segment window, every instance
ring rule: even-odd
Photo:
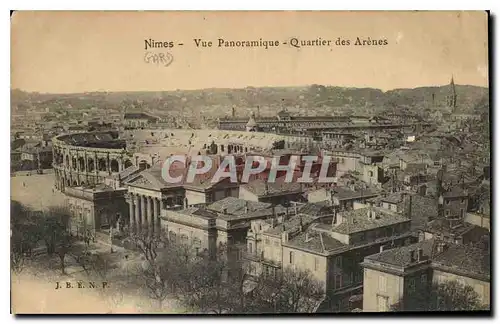
[[[466,200],[465,199],[461,199],[461,204],[465,204]]]
[[[382,296],[377,296],[377,311],[380,312],[387,312],[389,309],[388,301],[388,297]]]
[[[318,270],[318,266],[319,262],[317,258],[315,256],[314,261],[314,270],[316,271]]]
[[[289,258],[290,264],[293,264],[294,260],[294,254],[291,250],[289,253]]]
[[[385,275],[380,275],[378,278],[378,288],[380,292],[386,292],[387,290],[387,279]]]
[[[460,209],[460,214],[461,218],[464,218],[464,209]]]
[[[415,280],[414,278],[410,278],[409,281],[409,289],[411,292],[415,291]]]
[[[342,258],[339,256],[335,258],[335,264],[337,268],[341,268],[342,266]]]
[[[449,216],[450,215],[450,211],[448,210],[446,210],[445,213],[446,216]]]
[[[427,284],[427,273],[426,275],[425,273],[421,275],[421,283],[423,284]]]
[[[248,245],[248,251],[250,254],[253,253],[253,245],[254,244],[250,243]]]
[[[176,233],[172,231],[171,232],[170,230],[169,235],[170,240],[175,241],[176,239]]]
[[[450,204],[450,200],[446,200],[446,205],[449,205]]]
[[[340,274],[336,274],[335,277],[335,289],[338,289],[342,287],[342,276]]]

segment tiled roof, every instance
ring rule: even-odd
[[[341,200],[348,199],[354,199],[358,198],[374,196],[378,194],[380,192],[370,189],[354,191],[349,189],[345,187],[334,187],[336,188],[332,189],[334,193],[333,196]]]
[[[251,181],[247,184],[243,185],[244,188],[258,196],[283,195],[291,193],[297,193],[301,192],[301,187],[300,183],[294,182],[288,183],[284,181],[285,176],[280,178],[277,178],[275,182],[271,183],[261,179],[256,179]]]
[[[365,259],[375,261],[386,264],[400,267],[404,267],[409,266],[416,263],[416,260],[412,261],[411,257],[412,251],[415,251],[420,248],[422,250],[424,258],[431,259],[434,251],[435,245],[436,240],[430,239],[432,240],[426,240],[413,244],[407,246],[399,247],[391,249],[375,254],[365,257]]]
[[[489,279],[491,270],[489,253],[485,250],[471,245],[451,245],[443,252],[435,257],[433,261],[433,267],[445,267],[465,274],[485,276]]]
[[[299,230],[301,222],[304,227],[312,223],[315,218],[307,215],[295,215],[285,220],[283,223],[274,226],[276,227],[271,228],[265,232],[274,235],[279,235],[284,232],[294,232]]]
[[[424,231],[436,234],[451,235],[461,235],[467,232],[476,226],[465,222],[462,222],[454,226],[453,227],[449,220],[443,218],[439,218],[434,220],[430,222],[424,227]]]
[[[342,223],[333,228],[333,231],[345,234],[349,234],[392,225],[399,223],[409,222],[410,220],[399,214],[381,208],[373,207],[368,207],[364,208],[358,209],[342,213],[343,221]],[[370,210],[375,212],[376,218],[368,218],[368,212]]]
[[[307,203],[302,205],[298,208],[298,212],[302,214],[305,214],[313,216],[317,216],[326,214],[334,212],[333,211],[333,207],[330,206],[330,202],[328,201],[322,201],[324,202]]]
[[[333,238],[327,234],[313,230],[314,229],[308,229],[292,237],[286,245],[290,246],[309,250],[321,253],[333,251],[338,249],[347,248],[347,245]]]
[[[271,208],[272,204],[268,203],[249,201],[233,197],[228,197],[217,201],[207,206],[207,209],[218,212],[222,213],[225,208],[227,214],[237,215],[245,213],[245,207],[248,207],[248,212],[254,212],[258,210],[266,209]]]
[[[396,192],[390,194],[385,197],[380,197],[380,201],[385,202],[387,202],[393,204],[398,204],[402,202],[403,202],[404,193],[400,192]]]
[[[412,195],[411,204],[411,225],[412,229],[417,229],[425,227],[430,219],[434,219],[438,217],[438,208],[437,201],[432,198],[424,197],[417,195]]]
[[[211,211],[204,208],[196,207],[189,207],[187,208],[182,210],[176,211],[178,213],[187,215],[191,215],[200,216],[206,218],[217,218],[217,213]]]

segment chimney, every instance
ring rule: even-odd
[[[367,211],[368,219],[372,219],[373,215],[371,208],[367,208]]]
[[[411,250],[410,253],[410,258],[411,258],[410,262],[412,262],[412,263],[416,261],[416,252],[415,250]]]
[[[298,203],[294,202],[294,214],[297,215],[298,213],[298,209],[297,204]]]
[[[385,246],[384,245],[380,245],[380,249],[379,253],[383,252],[385,250]]]
[[[248,201],[245,201],[245,207],[244,211],[245,209],[245,214],[247,214],[249,210],[248,204],[249,205]]]
[[[288,232],[286,231],[285,230],[282,234],[282,242],[284,243],[288,242]]]
[[[299,231],[302,232],[303,232],[304,228],[302,218],[301,216],[299,219]]]
[[[417,260],[418,262],[423,261],[423,250],[422,248],[418,248],[417,251]]]
[[[409,200],[408,213],[407,218],[410,219],[412,218],[412,196],[411,194],[407,196],[410,198],[408,198]]]
[[[440,253],[444,252],[446,249],[446,244],[443,242],[439,242],[437,246],[437,252]]]
[[[227,214],[227,208],[223,208],[222,212],[223,214]]]

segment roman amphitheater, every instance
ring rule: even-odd
[[[106,177],[120,172],[133,165],[144,164],[147,168],[159,163],[172,154],[180,154],[193,155],[204,154],[263,153],[272,149],[282,149],[295,147],[296,143],[303,143],[306,138],[279,135],[267,133],[218,130],[158,130],[138,130],[99,132],[59,135],[53,139],[53,149],[55,177],[55,187],[63,192],[66,186],[77,187],[91,186],[103,182]]]

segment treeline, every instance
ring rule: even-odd
[[[11,201],[11,215],[10,219],[11,231],[11,246],[10,250],[11,264],[11,271],[18,273],[22,272],[25,267],[27,262],[32,261],[38,254],[46,254],[49,256],[57,256],[59,259],[59,267],[62,274],[66,274],[66,260],[68,257],[72,258],[88,273],[94,271],[99,274],[103,274],[105,263],[99,255],[93,254],[88,251],[91,236],[90,231],[85,231],[81,236],[77,237],[72,234],[69,227],[71,215],[70,211],[65,207],[50,207],[46,210],[42,211],[35,211],[16,201]]]

